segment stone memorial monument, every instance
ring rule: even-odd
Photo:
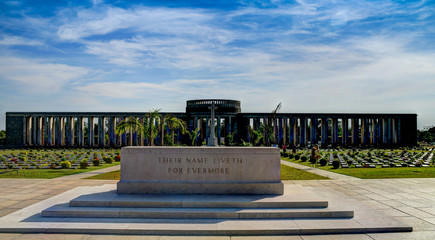
[[[124,147],[121,151],[122,158],[121,167],[121,178],[117,185],[117,193],[134,194],[283,194],[283,185],[280,179],[280,157],[278,148],[258,147]]]

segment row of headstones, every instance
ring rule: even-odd
[[[38,168],[43,169],[47,169],[52,168],[51,165],[52,164],[63,160],[45,160],[34,162],[33,159],[29,159],[25,162],[21,163],[12,161],[12,159],[19,159],[10,155],[5,155],[7,156],[0,155],[1,156],[5,157],[6,161],[6,163],[2,162],[0,162],[0,169],[8,169],[8,165],[14,165],[16,166],[12,168],[14,169],[36,169]],[[77,169],[80,164],[80,160],[81,162],[84,158],[85,160],[85,156],[82,156],[76,159],[74,155],[73,157],[67,158],[65,156],[65,161],[70,161],[71,163],[71,169]],[[103,153],[104,157],[112,157],[117,156],[113,153]],[[87,160],[88,164],[92,165],[93,158],[91,155]],[[102,164],[103,163],[102,158],[102,156],[99,152],[97,156],[100,160]],[[63,167],[60,166],[56,166],[55,169],[59,169]],[[27,163],[30,161],[32,163]]]
[[[418,162],[420,162],[420,160],[416,160],[412,162],[411,161],[407,161],[401,162],[398,160],[386,160],[376,157],[372,157],[372,162],[369,162],[365,160],[358,156],[355,156],[355,159],[345,154],[347,161],[340,155],[337,155],[339,163],[342,168],[348,168],[350,167],[348,162],[350,161],[352,165],[356,168],[361,168],[365,166],[369,167],[370,168],[376,168],[376,165],[380,166],[384,168],[392,167],[392,164],[394,164],[394,167],[404,167],[406,166],[411,167],[415,167]],[[433,153],[430,153],[430,154],[427,159],[423,162],[422,167],[429,167],[432,159],[433,157]],[[328,164],[328,165],[332,165],[332,163],[335,159],[334,158],[333,153],[330,153]],[[422,156],[421,158],[418,159],[422,159]]]

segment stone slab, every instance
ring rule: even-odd
[[[160,219],[283,219],[306,218],[351,218],[355,215],[353,211],[332,211],[328,209],[312,209],[298,208],[294,209],[282,208],[262,208],[254,209],[232,208],[146,208],[92,207],[70,207],[66,204],[59,204],[43,211],[41,216],[46,217],[101,218],[137,218]]]
[[[324,208],[328,207],[328,201],[320,200],[314,196],[307,196],[307,194],[302,194],[304,189],[294,185],[291,189],[287,188],[287,194],[281,195],[137,195],[117,194],[116,191],[111,191],[82,195],[70,201],[70,207],[138,207],[147,208],[151,207],[178,208],[193,208],[197,207],[202,208],[288,208]]]
[[[117,191],[121,194],[283,194],[283,185],[280,179],[280,156],[278,148],[270,147],[122,147],[121,152],[121,178],[117,185]]]

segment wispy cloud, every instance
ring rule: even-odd
[[[17,45],[23,45],[34,46],[43,45],[43,43],[37,40],[34,40],[25,38],[18,36],[12,36],[4,35],[0,41],[0,45],[12,46]]]
[[[21,92],[20,94],[32,93],[37,94],[52,94],[57,93],[65,86],[72,81],[85,77],[90,71],[90,70],[83,67],[77,67],[64,64],[38,62],[40,61],[26,59],[11,57],[2,57],[0,60],[0,79],[3,81],[11,81],[10,85],[16,88],[15,91]]]

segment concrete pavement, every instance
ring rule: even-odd
[[[347,179],[296,181],[284,181],[285,185],[296,184],[304,186],[313,190],[329,188],[339,192],[351,199],[355,199],[364,204],[368,205],[413,227],[414,231],[407,233],[388,233],[344,235],[326,235],[318,236],[314,235],[296,236],[261,236],[257,237],[211,236],[204,237],[198,236],[130,236],[83,234],[0,234],[0,239],[57,239],[61,238],[65,240],[70,239],[136,239],[250,239],[297,239],[301,240],[316,239],[375,239],[379,240],[394,239],[435,239],[435,178],[409,179],[374,179],[366,180],[354,178],[345,178]],[[73,179],[57,178],[59,179],[0,179],[0,217],[79,186],[95,186],[114,183],[118,181]]]

